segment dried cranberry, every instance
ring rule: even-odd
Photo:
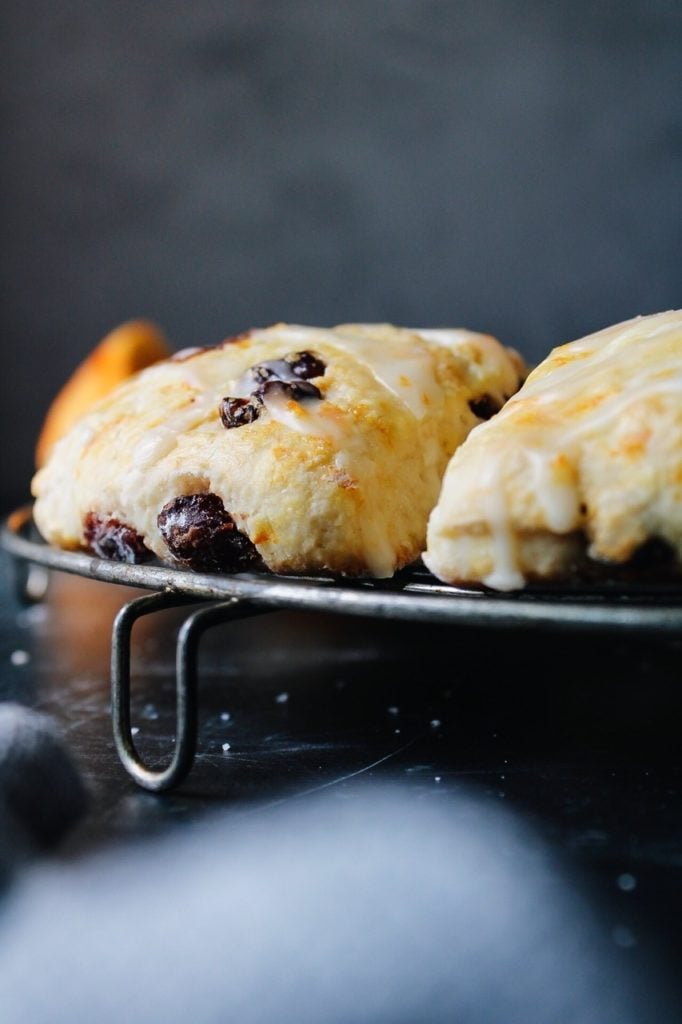
[[[285,356],[285,361],[290,367],[292,372],[298,377],[302,379],[308,379],[325,375],[326,365],[317,354],[307,350],[298,352],[292,353]]]
[[[326,366],[319,356],[309,350],[287,354],[283,359],[265,361],[250,368],[248,372],[257,384],[261,384],[268,380],[276,379],[283,381],[290,381],[298,379],[306,379],[324,375]]]
[[[172,555],[189,568],[202,571],[236,571],[261,566],[262,562],[255,547],[248,537],[238,530],[232,517],[226,510],[220,497],[212,493],[181,495],[164,505],[157,518],[158,527]]]
[[[127,563],[141,563],[153,557],[153,553],[147,548],[142,537],[132,528],[114,518],[101,516],[90,511],[84,518],[84,538],[88,547],[99,557]]]
[[[260,415],[262,404],[257,395],[250,398],[223,397],[219,409],[222,422],[226,429],[237,428],[254,422]]]
[[[255,394],[264,397],[271,396],[281,396],[287,399],[299,402],[311,398],[321,399],[321,393],[317,387],[309,382],[300,380],[290,381],[272,379],[264,382]]]
[[[307,378],[324,375],[327,366],[313,352],[303,351],[288,354],[284,359],[264,361],[249,368],[239,383],[240,388],[251,392],[249,397],[226,397],[222,399],[219,410],[223,424],[227,430],[254,422],[260,415],[264,397],[278,395],[290,400],[301,401],[307,398],[322,399],[322,394],[316,386],[308,382]]]
[[[487,393],[469,401],[469,406],[474,415],[483,420],[489,419],[499,411],[501,407],[500,403]]]

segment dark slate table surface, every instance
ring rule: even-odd
[[[51,856],[65,862],[134,838],[173,831],[219,807],[235,819],[262,814],[274,804],[317,798],[350,800],[372,781],[387,780],[400,787],[406,798],[445,806],[463,792],[488,805],[504,805],[559,854],[577,891],[588,894],[615,957],[633,972],[653,971],[671,1006],[682,1006],[677,970],[682,950],[682,791],[679,714],[682,679],[682,639],[566,635],[530,628],[514,632],[282,612],[215,628],[204,638],[200,662],[200,728],[198,756],[190,777],[174,792],[155,796],[136,787],[117,760],[110,726],[109,663],[111,622],[120,605],[141,592],[54,572],[46,602],[25,608],[13,596],[10,560],[3,554],[0,623],[0,699],[18,701],[50,713],[58,721],[91,792],[90,810]],[[173,639],[184,613],[173,610],[140,621],[135,634],[133,718],[141,751],[151,760],[163,758],[173,735]]]

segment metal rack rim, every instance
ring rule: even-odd
[[[541,626],[562,630],[630,632],[650,632],[682,636],[682,590],[664,593],[653,603],[646,603],[629,594],[627,601],[617,601],[608,595],[560,593],[545,597],[521,592],[510,595],[498,595],[457,588],[417,578],[397,590],[368,580],[338,582],[332,579],[278,576],[266,573],[225,575],[201,573],[154,564],[125,564],[101,559],[83,552],[65,551],[24,536],[31,523],[31,506],[24,506],[5,519],[0,532],[2,546],[20,560],[92,579],[214,602],[236,598],[272,611],[282,609],[442,623],[472,627],[516,628]]]

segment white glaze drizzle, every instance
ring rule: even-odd
[[[188,346],[173,353],[169,360],[174,361],[183,361],[206,350],[201,346]]]
[[[359,330],[354,331],[352,327],[316,328],[297,325],[279,325],[265,329],[252,331],[251,342],[266,340],[271,343],[281,339],[283,354],[305,346],[314,349],[320,341],[345,351],[368,368],[379,382],[401,400],[418,419],[424,418],[431,405],[442,398],[442,390],[436,378],[434,356],[425,344],[420,347],[418,332],[410,332],[410,341],[407,345],[404,334],[394,337],[372,334],[375,325],[358,325]],[[215,389],[214,368],[198,358],[175,362],[179,378],[198,390]],[[253,390],[253,380],[247,372],[240,377],[226,382],[221,394],[229,394],[235,397],[247,397]],[[454,330],[453,334],[470,336],[470,332]]]
[[[509,396],[517,390],[520,380],[527,372],[525,361],[517,350],[503,344],[496,338],[491,335],[475,332],[462,328],[419,328],[415,330],[429,342],[443,346],[456,353],[458,349],[476,349],[483,357],[483,364],[485,368],[485,376],[495,382],[492,390],[504,397]]]
[[[420,346],[418,332],[409,331],[409,344],[406,340],[405,331],[395,337],[380,333],[384,325],[358,324],[355,331],[352,325],[329,328],[310,328],[299,325],[285,325],[254,332],[251,337],[255,340],[264,337],[273,340],[275,330],[290,350],[304,345],[314,349],[316,340],[343,350],[368,368],[373,374],[376,380],[401,400],[419,420],[425,416],[431,404],[441,398],[442,390],[436,378],[434,357],[426,345]]]
[[[352,328],[335,328],[331,343],[352,355],[370,369],[377,380],[403,402],[417,419],[422,419],[427,413],[442,397],[442,390],[436,377],[434,356],[426,345],[420,346],[418,334],[411,333],[411,343],[407,345],[404,337],[377,337],[359,332],[353,332]]]
[[[131,460],[134,468],[145,470],[172,451],[181,435],[201,423],[209,412],[215,408],[216,417],[218,416],[217,405],[212,396],[198,397],[188,406],[183,407],[169,416],[157,427],[149,428],[140,442],[133,448]]]
[[[453,351],[466,346],[474,346],[484,353],[488,366],[497,368],[498,372],[505,376],[509,374],[509,350],[492,336],[459,328],[417,328],[415,332],[430,342],[443,346]]]
[[[548,526],[555,533],[565,533],[574,528],[579,516],[579,495],[572,475],[563,474],[563,478],[556,458],[529,448],[527,454],[534,482],[534,490],[537,495]]]
[[[501,459],[493,458],[488,463],[485,470],[484,489],[484,512],[490,532],[492,544],[493,570],[481,581],[488,587],[499,590],[512,590],[523,586],[523,578],[519,568],[514,533],[511,526],[504,490],[502,473],[503,465]]]
[[[281,393],[264,394],[263,400],[266,410],[273,419],[298,433],[314,437],[326,438],[341,444],[349,433],[345,420],[341,417],[339,409],[323,400],[312,398],[307,398],[299,402]]]

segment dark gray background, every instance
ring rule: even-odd
[[[2,333],[5,364],[1,409],[5,454],[0,500],[4,508],[27,499],[34,440],[50,399],[76,365],[108,330],[129,317],[152,317],[166,330],[174,346],[216,342],[229,333],[281,319],[323,324],[352,319],[459,325],[493,332],[535,361],[554,345],[630,316],[680,306],[682,142],[682,5],[671,0],[552,3],[542,0],[388,0],[183,2],[79,0],[6,0],[2,7]]]

